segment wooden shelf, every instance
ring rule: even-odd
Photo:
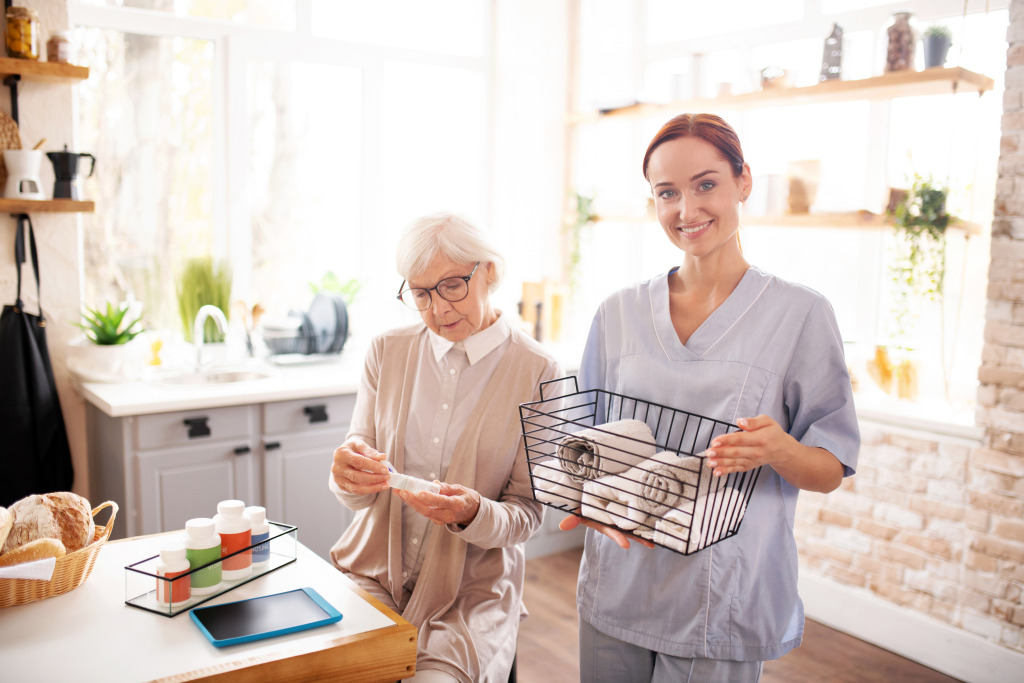
[[[62,199],[40,200],[0,198],[0,213],[18,214],[39,213],[91,213],[95,211],[95,202],[91,200],[82,200]]]
[[[919,71],[893,72],[870,78],[850,81],[832,80],[805,87],[776,87],[754,92],[712,98],[683,100],[664,103],[639,103],[572,116],[572,122],[580,123],[614,116],[640,118],[659,114],[666,115],[687,112],[732,110],[758,107],[795,105],[860,100],[891,99],[901,97],[952,94],[963,92],[976,92],[980,95],[995,87],[992,78],[958,67],[947,68],[936,67]]]
[[[89,67],[55,62],[50,62],[4,57],[0,57],[0,77],[19,76],[22,81],[67,82],[77,80],[86,80],[89,76]]]
[[[872,213],[867,210],[849,213],[825,213],[789,214],[765,216],[740,215],[741,226],[756,226],[830,229],[834,228],[867,230],[874,229],[888,229],[892,227],[886,216]],[[656,215],[598,215],[597,220],[603,222],[643,223],[657,223]],[[949,228],[961,231],[970,236],[979,236],[982,232],[982,226],[968,221],[956,220],[950,223]]]

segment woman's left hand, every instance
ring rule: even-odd
[[[730,473],[747,471],[784,459],[792,450],[797,441],[790,435],[773,419],[765,414],[750,418],[741,418],[736,422],[742,431],[727,434],[714,438],[710,447],[706,452],[708,466],[712,468],[714,476],[723,476]]]
[[[405,490],[393,489],[394,493],[421,514],[437,524],[460,524],[465,526],[472,522],[478,512],[480,504],[480,494],[474,490],[458,485],[438,482],[441,488],[439,495],[429,492],[411,493]]]

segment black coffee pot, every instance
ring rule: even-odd
[[[91,162],[90,169],[86,177],[90,177],[95,169],[95,156],[86,153],[69,152],[66,144],[63,151],[55,152],[48,152],[47,156],[53,165],[56,179],[54,189],[53,198],[81,199],[77,183],[79,175],[79,163],[81,158],[89,158]]]

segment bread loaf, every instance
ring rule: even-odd
[[[0,505],[0,551],[2,551],[7,537],[13,525],[13,514],[6,508]]]
[[[13,565],[40,560],[52,557],[57,558],[63,557],[67,552],[61,540],[50,538],[39,538],[20,546],[12,551],[0,554],[0,567]]]
[[[82,497],[70,492],[56,492],[28,496],[14,503],[9,509],[15,519],[3,547],[3,553],[7,553],[29,542],[42,538],[48,538],[60,540],[68,553],[74,552],[84,547],[94,540],[95,526],[89,501]]]

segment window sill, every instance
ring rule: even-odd
[[[898,399],[878,392],[858,391],[854,396],[858,416],[861,420],[881,425],[980,442],[984,436],[984,428],[976,424],[973,405],[953,405],[944,400],[921,397],[914,401]]]

